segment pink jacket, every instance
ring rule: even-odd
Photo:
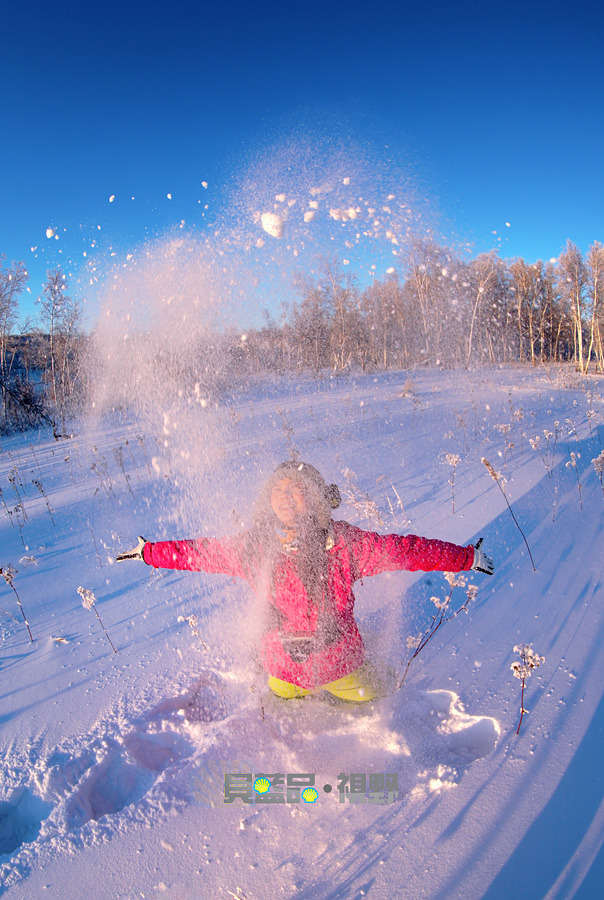
[[[319,609],[311,602],[295,568],[291,554],[281,553],[274,576],[274,596],[270,601],[278,615],[279,627],[271,627],[262,637],[262,660],[265,670],[271,675],[309,690],[349,674],[363,663],[365,656],[364,646],[353,614],[354,604],[353,583],[363,577],[394,570],[453,571],[469,570],[473,563],[475,549],[412,535],[383,535],[363,530],[343,521],[332,521],[334,544],[328,551],[327,589],[330,600],[330,612],[337,626],[335,641],[311,654],[305,661],[297,662],[284,650],[283,642],[289,634],[315,632],[319,618]],[[143,552],[145,562],[156,567],[220,573],[245,578],[257,593],[262,593],[257,572],[250,572],[245,566],[243,553],[246,537],[245,533],[234,537],[220,539],[212,538],[146,543]]]

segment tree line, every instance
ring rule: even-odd
[[[298,276],[289,299],[280,303],[278,314],[265,313],[265,323],[243,335],[233,332],[214,336],[213,349],[224,362],[229,376],[267,372],[290,373],[360,370],[404,369],[424,363],[454,367],[504,363],[571,362],[580,373],[604,372],[604,246],[596,241],[584,255],[570,240],[557,260],[528,263],[521,258],[502,260],[494,250],[466,260],[433,241],[418,240],[410,244],[402,269],[361,288],[352,274],[336,262],[325,261],[316,275]],[[80,304],[69,295],[66,276],[58,268],[50,271],[38,304],[38,323],[24,322],[17,328],[20,296],[27,284],[28,274],[23,262],[7,265],[0,256],[0,429],[45,419],[64,429],[65,416],[74,411],[84,392],[83,361],[93,351],[94,341],[83,333]],[[207,346],[200,349],[199,368],[203,369]]]
[[[250,333],[235,353],[257,371],[269,366],[284,371],[408,368],[424,362],[452,366],[507,363],[572,362],[580,373],[604,372],[604,246],[595,241],[585,256],[570,240],[556,261],[529,263],[520,258],[503,260],[493,251],[465,261],[434,242],[417,242],[412,245],[404,269],[359,290],[354,278],[335,263],[326,262],[314,280],[307,278],[297,284],[297,299],[283,305],[280,320],[267,316],[265,326]]]

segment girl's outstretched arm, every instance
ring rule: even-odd
[[[365,531],[347,523],[339,523],[344,527],[345,539],[351,548],[357,569],[356,577],[360,578],[388,571],[403,570],[418,571],[462,571],[472,569],[475,559],[475,551],[472,545],[466,547],[443,541],[414,535],[381,534]]]
[[[139,543],[133,550],[120,554],[116,557],[117,561],[129,559],[143,559],[145,563],[156,568],[164,568],[226,574],[236,576],[245,577],[242,562],[242,538],[202,538],[191,540],[181,540],[150,542],[139,537]]]

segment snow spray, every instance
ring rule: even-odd
[[[298,136],[260,152],[243,166],[217,201],[213,224],[200,227],[180,225],[138,247],[131,248],[107,276],[99,296],[100,309],[93,335],[89,374],[89,428],[102,431],[108,416],[135,416],[137,429],[155,443],[150,457],[155,476],[172,485],[169,502],[156,502],[148,539],[231,533],[249,522],[255,496],[268,474],[296,445],[284,445],[282,429],[252,437],[254,413],[242,424],[241,406],[237,411],[229,403],[251,389],[237,370],[237,357],[225,350],[225,336],[244,353],[247,329],[286,317],[288,300],[299,296],[299,287],[321,278],[331,265],[361,286],[401,273],[417,237],[432,232],[429,212],[406,169],[364,147],[352,148],[350,141]],[[338,478],[333,457],[327,477]],[[132,536],[142,531],[132,520]]]

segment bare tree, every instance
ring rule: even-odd
[[[371,361],[374,366],[385,369],[394,365],[404,365],[408,358],[408,349],[406,341],[406,330],[407,320],[403,302],[401,286],[396,276],[390,276],[383,282],[375,280],[363,293],[361,300],[361,310],[366,327],[367,341],[371,351]]]
[[[3,421],[6,421],[10,373],[10,355],[8,351],[8,338],[17,320],[19,296],[25,287],[28,279],[28,273],[23,262],[15,262],[10,266],[4,266],[5,255],[0,255],[0,383],[2,395]]]
[[[574,338],[574,353],[576,365],[579,372],[584,373],[585,369],[583,339],[583,318],[586,304],[585,291],[587,280],[587,272],[580,249],[569,240],[564,251],[559,257],[557,272],[558,289],[570,309],[573,326]]]
[[[67,294],[67,280],[61,269],[57,268],[47,273],[47,281],[42,294],[38,301],[41,307],[41,320],[48,333],[49,339],[50,386],[52,403],[61,415],[63,431],[65,428],[65,415],[73,399],[77,377],[76,350],[82,339],[81,324],[81,309],[78,303]]]
[[[43,325],[47,328],[50,338],[51,395],[53,403],[56,407],[58,402],[57,385],[57,333],[64,311],[65,306],[70,298],[66,295],[67,285],[66,278],[59,268],[47,272],[47,281],[42,294],[38,301],[41,307],[41,318]]]
[[[329,308],[328,299],[322,287],[305,282],[298,281],[297,287],[302,297],[301,301],[292,307],[292,325],[296,346],[298,368],[310,367],[317,372],[329,365],[330,337],[331,318]]]
[[[474,339],[476,334],[480,337],[486,338],[486,346],[484,341],[479,341],[479,352],[481,360],[486,348],[490,359],[494,361],[494,350],[492,342],[492,325],[491,321],[493,310],[497,308],[497,290],[499,278],[499,260],[495,252],[480,254],[470,265],[471,279],[471,290],[473,299],[466,355],[466,365],[469,365],[472,356]]]
[[[600,371],[604,371],[604,352],[602,334],[602,324],[604,320],[602,307],[604,306],[604,248],[602,244],[596,241],[589,249],[587,257],[587,286],[591,308],[590,331],[590,340],[586,358],[585,372],[587,372],[593,353],[595,353],[598,367]]]
[[[443,342],[451,312],[449,301],[449,284],[444,274],[450,266],[450,254],[432,240],[415,240],[409,246],[407,288],[414,295],[414,304],[419,315],[423,356],[427,359],[433,356],[440,357],[443,347]]]
[[[352,278],[341,270],[335,261],[324,265],[323,289],[327,297],[331,315],[330,342],[334,370],[342,371],[349,367],[354,356],[358,356],[358,351],[362,344],[361,336],[362,328],[359,296],[354,286]],[[358,359],[364,365],[363,357]]]

